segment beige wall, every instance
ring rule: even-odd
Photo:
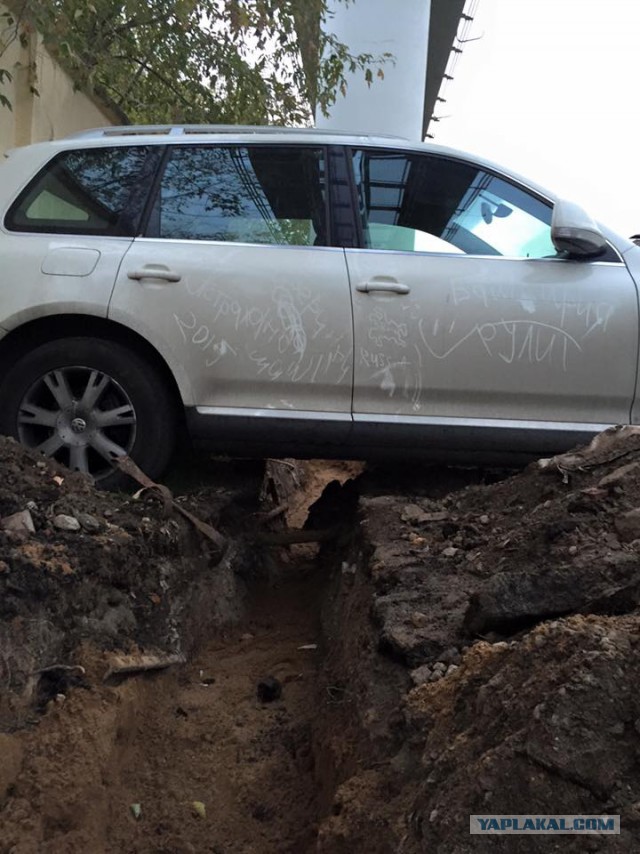
[[[62,137],[79,130],[114,124],[115,119],[108,109],[81,92],[74,91],[72,81],[44,48],[38,35],[31,35],[26,49],[16,39],[0,57],[0,67],[8,70],[13,76],[12,82],[1,84],[0,90],[11,102],[13,110],[0,106],[0,153],[9,148],[34,142]],[[35,60],[37,71],[33,83],[40,96],[31,93],[32,73],[29,66]],[[6,31],[0,34],[0,50],[8,35]],[[7,9],[0,0],[0,14]]]

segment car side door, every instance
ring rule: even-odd
[[[1,326],[8,330],[39,317],[63,314],[83,314],[105,317],[119,266],[136,233],[149,179],[155,168],[153,147],[142,145],[86,145],[60,151],[49,159],[13,200],[4,218],[2,240],[2,270],[0,274]],[[2,171],[12,166],[17,176],[29,157],[30,148],[12,152]]]
[[[328,209],[325,147],[319,145],[191,143],[169,145],[144,234],[135,240],[121,267],[110,307],[110,317],[137,330],[159,350],[173,370],[184,401],[206,434],[209,423],[214,435],[221,424],[241,426],[246,420],[267,419],[283,426],[321,421],[338,439],[349,430],[352,386],[352,326],[350,296],[344,251],[331,245]]]
[[[464,161],[420,152],[365,148],[351,151],[363,237],[363,248],[346,250],[353,299],[355,340],[354,397],[354,434],[374,443],[383,441],[388,425],[425,425],[438,429],[486,425],[531,428],[551,424],[561,429],[629,421],[637,365],[638,317],[636,286],[615,250],[598,260],[580,261],[559,257],[550,241],[551,203],[514,182]]]

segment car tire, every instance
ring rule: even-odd
[[[129,479],[113,465],[117,456],[127,453],[150,478],[157,478],[167,466],[174,447],[176,431],[176,409],[166,383],[156,368],[131,348],[110,340],[81,337],[74,337],[48,342],[19,357],[0,380],[0,432],[12,436],[29,448],[37,449],[73,469],[89,473],[102,488],[113,489],[124,487]]]

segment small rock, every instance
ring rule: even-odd
[[[39,469],[46,469],[47,465],[44,461],[39,461],[37,462],[36,463],[36,467]]]
[[[432,673],[431,667],[426,664],[415,669],[410,672],[410,677],[413,683],[416,687],[425,683],[428,681]]]
[[[442,674],[446,673],[446,666],[442,661],[438,661],[434,664],[433,668],[434,672],[438,672]]]
[[[54,517],[53,521],[53,525],[59,530],[73,532],[78,531],[82,528],[77,518],[69,515],[59,514]]]
[[[575,545],[571,545],[568,550],[569,554],[573,555],[577,554],[578,550],[578,547]]]
[[[204,819],[206,816],[206,808],[204,803],[200,801],[193,801],[192,806],[194,813],[197,817]]]
[[[443,672],[434,670],[431,674],[428,680],[431,683],[437,681],[438,681],[443,678],[444,674]]]
[[[479,517],[479,522],[484,525],[489,524],[490,518],[488,515],[484,514]]]
[[[415,504],[409,504],[404,506],[401,516],[401,521],[408,523],[420,523],[425,515],[427,515],[422,508]]]
[[[410,524],[423,524],[431,522],[438,522],[445,521],[449,515],[446,511],[440,511],[428,512],[416,504],[409,504],[404,506],[401,516],[401,520]]]
[[[410,621],[413,626],[417,628],[423,627],[429,624],[429,617],[425,614],[418,611],[414,611],[410,616]]]
[[[278,700],[282,694],[282,686],[279,680],[272,676],[270,676],[258,682],[257,689],[257,697],[260,702],[267,703]]]
[[[83,529],[90,533],[99,533],[104,527],[103,523],[94,516],[86,513],[79,513],[75,516]]]
[[[435,822],[439,814],[437,809],[433,809],[435,810],[432,810],[429,816],[429,822],[431,823]]]
[[[449,676],[456,672],[459,668],[459,666],[454,664],[450,664],[452,665],[449,665],[446,671],[446,675]]]
[[[240,641],[244,642],[248,642],[254,638],[254,635],[250,633],[243,633],[240,637]]]
[[[440,553],[444,556],[449,558],[453,557],[458,553],[459,549],[452,546],[446,548]]]
[[[347,579],[351,580],[356,576],[357,567],[355,563],[350,563],[344,560],[341,565],[341,570],[342,576]]]
[[[27,509],[0,519],[0,529],[21,533],[35,533],[35,528],[31,514]]]

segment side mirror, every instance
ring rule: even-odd
[[[565,253],[574,258],[590,258],[598,256],[605,251],[607,244],[606,240],[591,217],[579,205],[561,199],[555,204],[551,224],[551,239],[557,251]]]

